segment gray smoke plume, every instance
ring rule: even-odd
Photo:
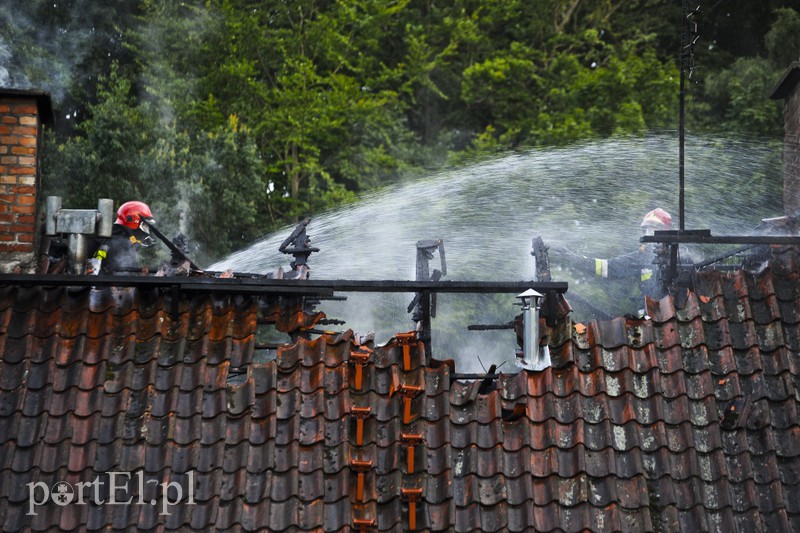
[[[117,11],[123,11],[116,3],[81,0],[66,2],[45,2],[33,0],[12,0],[0,10],[0,85],[7,88],[24,89],[36,88],[50,92],[55,104],[60,103],[81,74],[81,66],[91,54],[97,55],[97,43],[106,43],[109,62],[117,52],[120,43],[114,44],[116,36],[113,26]],[[96,76],[100,73],[96,72],[89,75]]]
[[[0,87],[6,87],[10,86],[10,79],[8,67],[10,63],[12,55],[10,48],[1,35],[0,36]]]

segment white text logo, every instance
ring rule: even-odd
[[[183,486],[175,481],[160,482],[156,479],[145,479],[144,472],[140,471],[132,475],[128,472],[109,472],[104,476],[97,476],[93,481],[76,483],[74,487],[65,481],[56,482],[51,488],[44,482],[28,482],[29,505],[28,516],[36,516],[36,507],[51,502],[59,506],[74,505],[86,505],[90,503],[97,505],[160,505],[160,515],[170,515],[169,508],[180,503],[194,505],[194,472],[190,471],[186,474],[188,481],[188,488],[185,495]],[[160,493],[147,500],[144,496],[146,487],[151,485],[161,488]],[[134,499],[134,494],[129,489],[129,484],[132,480],[138,488],[138,497]]]

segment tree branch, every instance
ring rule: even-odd
[[[568,6],[566,10],[563,14],[560,21],[556,20],[555,23],[555,29],[556,33],[562,33],[564,28],[570,21],[575,11],[580,4],[582,0],[572,0],[572,3]],[[556,14],[556,19],[558,18],[558,14]]]

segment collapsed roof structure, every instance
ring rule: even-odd
[[[302,289],[302,281],[186,280],[88,282],[31,276],[42,221],[21,208],[29,199],[9,201],[6,233],[14,235],[7,269],[23,273],[0,276],[0,512],[4,531],[89,530],[114,529],[288,531],[699,531],[800,530],[800,362],[800,271],[796,246],[775,244],[757,270],[696,272],[690,286],[659,300],[648,300],[646,317],[573,323],[562,292],[549,291],[536,340],[550,352],[550,367],[465,381],[451,361],[431,358],[418,331],[400,332],[383,345],[349,331],[306,335],[324,317],[308,310],[305,298],[318,296],[319,288]],[[36,143],[1,170],[6,193],[25,198],[38,192],[38,184],[18,181],[38,167]],[[40,128],[41,95],[0,93],[0,110],[30,128]],[[291,335],[270,361],[258,357],[261,323]],[[30,147],[39,132],[20,128],[0,149],[11,158],[12,141]]]
[[[447,361],[425,360],[424,347],[414,333],[398,335],[383,346],[346,332],[281,345],[275,361],[253,362],[257,323],[266,319],[283,328],[312,325],[314,318],[283,302],[270,308],[256,295],[174,294],[155,288],[79,288],[5,285],[0,293],[0,508],[5,530],[190,529],[293,531],[506,531],[797,530],[800,526],[800,424],[797,410],[800,342],[800,286],[795,251],[782,251],[762,274],[708,272],[679,308],[673,296],[649,303],[650,320],[626,318],[581,324],[562,314],[553,327],[542,326],[554,365],[542,371],[504,374],[493,382],[454,380],[455,368]],[[62,505],[45,497],[62,481],[72,488],[70,503]]]

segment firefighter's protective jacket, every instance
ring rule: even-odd
[[[589,260],[593,263],[584,270],[597,276],[612,279],[637,279],[643,295],[658,298],[663,296],[663,290],[658,280],[657,271],[654,264],[654,254],[652,248],[648,246],[641,246],[638,250],[607,259],[593,258]]]
[[[658,269],[654,262],[655,256],[652,246],[642,246],[634,251],[607,259],[585,257],[568,251],[563,255],[559,255],[559,261],[569,268],[597,277],[611,279],[628,279],[632,281],[636,280],[639,289],[638,296],[631,295],[631,300],[637,302],[636,306],[641,306],[641,296],[647,296],[657,299],[664,296],[663,288],[659,280]]]
[[[140,232],[119,224],[114,224],[112,231],[112,236],[101,242],[96,251],[91,262],[94,269],[99,268],[99,274],[128,274],[141,272],[138,255],[138,250],[142,243]]]

